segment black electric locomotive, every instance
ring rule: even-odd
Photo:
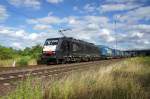
[[[59,64],[59,63],[76,62],[85,61],[98,60],[100,57],[99,50],[97,46],[91,43],[86,42],[81,40],[79,40],[72,38],[66,37],[62,37],[60,38],[50,38],[46,40],[44,45],[43,48],[42,54],[39,60],[38,59],[38,64],[44,64],[55,63]]]

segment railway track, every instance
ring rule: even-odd
[[[89,62],[79,63],[69,64],[57,65],[45,66],[41,67],[43,66],[33,68],[19,69],[15,69],[5,70],[0,72],[0,84],[7,85],[9,85],[12,81],[16,81],[25,79],[31,76],[31,77],[35,77],[34,76],[41,78],[39,77],[46,77],[59,76],[57,75],[62,74],[70,72],[77,70],[85,70],[89,68],[91,68],[97,66],[101,64],[106,64],[106,65],[111,63],[116,62],[119,60],[117,59],[112,59],[114,60],[109,60],[95,61]]]
[[[50,78],[58,79],[64,76],[65,75],[70,75],[70,74],[75,72],[76,71],[85,71],[89,69],[98,69],[100,67],[109,66],[109,64],[113,64],[121,61],[125,59],[113,59],[111,60],[105,60],[89,62],[79,63],[68,64],[56,65],[52,65],[48,66],[44,65],[45,66],[39,66],[32,68],[16,68],[10,69],[12,68],[6,70],[6,69],[0,71],[0,96],[4,96],[10,92],[12,92],[20,82],[21,81],[25,80],[26,78],[33,77],[41,79],[44,81],[48,81],[52,79]]]

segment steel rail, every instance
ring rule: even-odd
[[[11,71],[3,72],[0,73],[0,83],[10,83],[12,81],[22,80],[27,78],[31,76],[32,77],[37,76],[35,77],[39,77],[39,78],[43,76],[44,77],[49,77],[63,73],[72,72],[70,71],[79,70],[83,70],[81,69],[85,70],[92,67],[98,66],[98,65],[106,63],[109,64],[115,61],[119,61],[115,59],[114,61],[114,58],[112,62],[112,60],[94,61],[90,62],[79,63],[69,64],[49,67],[48,66],[39,68],[32,69],[20,70]]]

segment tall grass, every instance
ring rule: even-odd
[[[22,57],[18,57],[14,59],[0,60],[0,67],[12,67],[12,66],[15,60],[16,63],[16,66],[24,66],[33,65],[37,65],[36,59],[32,58],[29,56],[20,56]]]
[[[12,65],[14,61],[13,59],[9,59],[5,60],[0,60],[0,67],[5,67],[12,66]]]
[[[39,81],[35,82],[38,84],[33,84],[34,80],[35,79],[28,81],[24,82],[18,87],[17,87],[16,91],[11,93],[7,96],[6,95],[6,99],[149,99],[150,97],[150,67],[150,57],[144,57],[140,58],[135,58],[124,60],[126,61],[119,62],[115,64],[110,64],[110,66],[104,67],[102,67],[98,70],[91,70],[79,73],[74,73],[69,76],[63,77],[62,79],[55,81],[57,80],[50,81],[50,85],[48,80],[47,81],[43,83],[43,81]]]

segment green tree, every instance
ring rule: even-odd
[[[0,45],[0,59],[5,60],[6,59],[10,59],[18,57],[23,57],[21,56],[25,57],[23,56],[28,56],[32,58],[36,58],[37,59],[41,53],[42,51],[42,46],[38,44],[32,47],[31,48],[27,47],[23,50],[16,50],[12,48],[5,47]]]
[[[36,58],[37,59],[41,53],[42,51],[42,46],[38,44],[39,45],[36,45],[32,47],[30,52],[33,54],[31,54],[32,58]]]
[[[5,59],[11,59],[15,57],[16,55],[16,50],[15,50],[12,48],[8,48],[6,47],[0,46],[0,59],[4,60]]]

